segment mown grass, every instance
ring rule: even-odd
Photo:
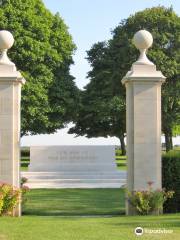
[[[163,154],[164,155],[165,155],[169,157],[173,156],[176,157],[180,158],[180,149],[179,148],[175,148],[177,149],[171,150],[170,151],[166,153],[165,151]]]
[[[122,157],[120,158],[116,158],[117,169],[118,168],[120,170],[127,170],[127,164],[126,166],[127,163],[126,156],[123,156],[123,159]]]
[[[180,214],[173,214],[158,216],[129,216],[121,215],[124,211],[124,190],[120,189],[39,189],[35,190],[31,190],[28,194],[28,201],[24,211],[24,215],[20,218],[0,217],[0,240],[83,240],[135,240],[140,238],[147,240],[172,240],[172,239],[176,240],[180,239]],[[148,229],[160,229],[173,230],[173,233],[169,234],[149,234],[147,233],[140,237],[135,236],[134,229],[139,226]]]
[[[0,218],[0,240],[83,240],[135,240],[139,239],[152,240],[180,240],[180,214],[172,214],[157,216],[129,216],[121,215],[125,212],[124,199],[124,190],[120,189],[40,189],[32,190],[27,194],[28,200],[26,206],[23,210],[24,214],[21,218],[16,218],[4,217]],[[134,234],[134,229],[138,226],[149,229],[160,229],[173,230],[173,233],[169,234],[150,234],[146,233],[142,236],[138,237]],[[120,164],[125,164],[125,159],[120,158],[116,161]],[[27,163],[27,158],[22,161]]]
[[[117,215],[124,214],[125,210],[124,201],[125,203],[124,194],[124,189],[35,189],[30,191],[27,195],[28,200],[22,212],[26,215],[57,216],[61,216],[96,215]]]
[[[0,239],[5,240],[101,240],[99,239],[108,240],[135,240],[139,239],[152,240],[176,240],[180,239],[180,214],[175,214],[171,215],[165,215],[157,217],[151,216],[139,217],[127,217],[123,216],[119,217],[100,217],[96,218],[78,217],[45,217],[27,216],[20,218],[11,218],[5,217],[0,219]],[[173,230],[173,233],[169,234],[144,234],[143,236],[137,237],[134,233],[134,229],[138,226],[149,229],[166,229]]]
[[[83,240],[134,240],[139,239],[156,240],[158,239],[163,240],[176,240],[180,239],[180,214],[173,214],[158,216],[129,216],[121,215],[124,211],[124,190],[120,189],[40,189],[29,191],[27,205],[24,210],[24,215],[20,218],[0,217],[0,240]],[[173,233],[169,234],[149,234],[147,233],[140,237],[135,236],[134,229],[139,226],[148,229],[160,229],[173,230]]]

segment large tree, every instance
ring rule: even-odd
[[[125,127],[125,103],[122,98],[121,94],[115,94],[116,88],[112,81],[108,81],[112,78],[112,65],[113,63],[112,58],[109,53],[108,45],[105,42],[101,42],[94,45],[90,51],[88,51],[88,61],[93,69],[88,74],[88,78],[91,79],[90,83],[86,86],[84,91],[82,91],[81,96],[81,104],[79,109],[77,118],[75,122],[75,126],[70,129],[69,133],[75,133],[78,135],[84,135],[89,138],[102,136],[105,137],[112,136],[116,136],[120,140],[123,156],[125,153],[125,145],[124,141]]]
[[[3,29],[11,31],[15,39],[15,44],[9,52],[9,56],[15,64],[27,81],[22,90],[22,135],[28,134],[47,133],[53,133],[58,129],[64,127],[65,124],[72,120],[76,110],[79,92],[74,82],[74,78],[70,75],[69,70],[70,65],[73,63],[72,57],[75,47],[71,36],[68,32],[68,29],[59,14],[54,15],[46,8],[41,0],[2,0],[0,7],[0,29]]]
[[[113,135],[116,136],[120,134],[125,136],[125,89],[120,82],[123,77],[131,67],[132,63],[136,61],[139,54],[132,43],[132,39],[135,32],[141,29],[146,29],[152,33],[154,40],[153,46],[148,53],[149,58],[156,64],[158,69],[162,71],[167,78],[166,82],[162,88],[162,129],[165,135],[166,141],[166,149],[168,150],[172,148],[171,142],[173,130],[179,124],[180,104],[180,81],[178,78],[180,66],[180,34],[180,19],[175,13],[172,8],[158,7],[154,7],[137,13],[122,21],[112,32],[112,38],[106,43],[99,43],[94,45],[88,53],[88,59],[92,68],[88,75],[90,82],[86,87],[82,95],[82,104],[79,113],[75,122],[75,127],[69,131],[78,134],[86,134],[90,136],[90,132],[95,136]],[[118,111],[114,111],[115,116],[114,118],[111,111],[113,103],[114,109],[117,109],[117,98],[118,100]],[[97,106],[97,110],[92,114],[93,105]],[[106,114],[106,121],[102,123],[104,116],[104,110]],[[97,104],[104,105],[104,108],[99,107]],[[87,118],[88,121],[82,121]],[[97,119],[96,115],[100,116]],[[91,124],[88,127],[88,122]],[[99,129],[97,127],[99,123]]]
[[[155,63],[158,69],[162,71],[167,78],[166,82],[162,87],[162,130],[165,136],[166,150],[169,151],[172,147],[172,140],[173,130],[175,126],[179,125],[180,105],[180,81],[178,77],[180,69],[180,39],[179,35],[180,29],[180,18],[175,13],[172,8],[157,7],[155,8],[147,9],[141,12],[136,13],[134,16],[130,16],[126,21],[122,21],[120,25],[113,31],[113,38],[111,41],[111,49],[115,59],[114,63],[117,64],[115,70],[121,79],[125,73],[129,69],[131,64],[137,59],[137,54],[139,54],[134,47],[131,40],[133,38],[133,34],[140,29],[144,29],[148,30],[152,33],[154,40],[153,46],[148,53],[149,58]],[[117,70],[121,68],[121,71]]]

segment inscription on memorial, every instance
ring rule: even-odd
[[[54,172],[61,171],[79,171],[83,173],[85,171],[94,171],[106,169],[109,171],[111,169],[115,170],[116,166],[114,161],[115,157],[115,153],[114,146],[39,146],[35,146],[30,148],[30,161],[29,170],[32,171],[56,171]]]
[[[98,159],[98,156],[94,153],[86,151],[56,151],[56,152],[50,155],[48,155],[48,159],[51,160],[81,160],[85,159],[88,160],[93,160]]]

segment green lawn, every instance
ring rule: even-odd
[[[122,156],[121,154],[121,150],[116,150],[116,160],[117,168],[120,170],[127,170],[127,166],[126,163],[127,157],[126,156]]]
[[[117,169],[118,168],[120,170],[127,170],[127,164],[126,166],[127,161],[126,163],[126,157],[119,159],[116,158]]]
[[[159,216],[134,216],[128,217],[124,215],[125,210],[124,201],[124,190],[120,189],[44,189],[42,190],[38,189],[36,190],[32,190],[27,194],[28,201],[23,211],[23,216],[20,218],[14,218],[4,217],[0,218],[0,240],[102,240],[134,240],[138,239],[157,240],[180,240],[180,214],[170,214]],[[169,234],[150,234],[146,233],[142,236],[138,237],[134,234],[134,229],[138,226],[148,229],[160,229],[173,230],[173,233]],[[116,161],[118,168],[122,170],[126,170],[126,158],[123,156],[117,156]],[[29,162],[29,157],[23,157],[22,162],[22,169],[27,171],[27,166]]]
[[[158,239],[167,240],[176,240],[180,239],[180,214],[173,214],[158,216],[144,216],[129,217],[121,215],[124,210],[124,191],[120,189],[53,189],[38,190],[32,190],[28,195],[28,202],[24,212],[25,215],[20,218],[16,218],[4,217],[0,218],[0,240],[102,240],[132,240],[141,239],[154,240]],[[144,234],[143,237],[136,237],[133,230],[138,226],[149,229],[169,229],[175,231],[170,234]]]
[[[55,216],[80,215],[119,215],[125,213],[124,206],[124,190],[120,189],[34,189],[29,192],[27,196],[28,200],[25,207],[23,211],[25,215],[42,215],[46,216],[51,215]]]
[[[0,219],[0,239],[3,240],[102,240],[134,240],[138,239],[157,240],[176,240],[180,239],[180,214],[173,215],[168,215],[157,217],[127,217],[123,216],[119,217],[102,217],[98,218],[76,217],[46,217],[26,216],[19,219],[17,218],[9,218],[5,217]],[[148,229],[159,229],[159,228],[171,229],[175,232],[171,234],[146,234],[142,237],[136,237],[134,233],[134,229],[138,226],[144,227]]]
[[[28,156],[22,156],[21,159],[21,171],[28,171],[28,166],[30,162],[30,157]]]

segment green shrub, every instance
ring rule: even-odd
[[[117,156],[121,156],[122,155],[122,151],[120,149],[116,149],[115,152],[116,157]]]
[[[15,188],[11,185],[4,183],[0,183],[0,216],[5,215],[11,215],[13,214],[13,210],[17,205],[20,201],[21,195],[21,190],[17,188]]]
[[[22,177],[21,180],[21,196],[22,200],[21,198],[22,208],[24,208],[25,204],[27,201],[26,193],[29,191],[29,187],[28,187],[23,184],[27,183],[28,179],[26,177]]]
[[[21,191],[22,200],[21,198],[22,209],[23,209],[27,201],[26,193],[29,192],[29,188],[26,186],[22,186]]]
[[[162,186],[168,190],[173,190],[175,193],[173,198],[168,200],[167,201],[164,205],[164,212],[169,212],[167,213],[174,212],[180,212],[180,151],[171,151],[168,153],[163,155],[162,158]]]
[[[22,177],[21,180],[21,186],[22,188],[24,184],[27,183],[28,179],[26,177]]]
[[[148,190],[144,191],[138,191],[128,192],[128,200],[129,202],[134,208],[138,215],[145,215],[154,214],[159,215],[161,212],[162,214],[163,206],[164,202],[168,199],[173,197],[174,192],[172,191],[167,191],[166,193],[165,189],[161,189],[153,190],[151,186],[154,183],[152,182],[148,182],[149,188]]]
[[[23,147],[22,149],[21,147],[21,157],[30,157],[30,149],[28,148]]]

